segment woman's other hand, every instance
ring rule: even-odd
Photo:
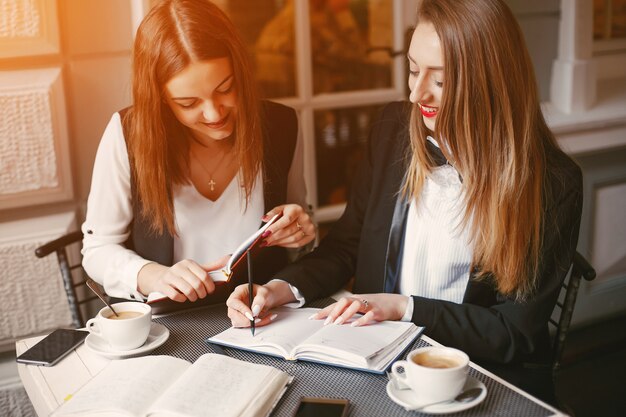
[[[142,294],[147,295],[152,292],[159,292],[171,299],[178,302],[183,302],[188,300],[193,302],[204,298],[215,290],[215,284],[209,276],[208,272],[224,267],[230,256],[225,256],[209,264],[201,265],[192,260],[186,259],[179,262],[170,267],[163,266],[157,263],[150,263],[145,265],[140,271],[138,275],[137,285],[138,289]]]
[[[372,294],[354,295],[350,297],[343,297],[337,302],[323,309],[310,318],[315,319],[326,319],[324,324],[341,324],[346,323],[353,315],[360,313],[364,315],[349,324],[352,326],[359,326],[381,321],[390,320],[399,320],[403,317],[408,301],[408,297],[401,294],[384,294]]]
[[[287,282],[281,281],[274,281],[261,286],[254,283],[253,288],[254,298],[251,306],[248,305],[249,301],[249,288],[248,284],[243,284],[236,287],[231,294],[226,302],[228,309],[228,316],[231,320],[233,327],[250,327],[250,320],[255,320],[255,326],[263,326],[268,324],[277,317],[275,314],[268,314],[268,311],[273,308],[296,300]]]
[[[282,217],[267,229],[271,233],[264,240],[264,246],[278,246],[290,248],[298,248],[304,246],[316,238],[316,228],[309,214],[299,204],[287,204],[275,207],[264,216],[262,220],[267,221],[277,214],[282,213]]]

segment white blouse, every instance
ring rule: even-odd
[[[178,235],[174,237],[174,248],[173,259],[174,263],[186,259],[191,259],[201,264],[205,264],[215,260],[226,254],[233,253],[240,243],[246,239],[260,227],[262,217],[265,213],[262,176],[257,176],[247,211],[245,204],[245,196],[240,175],[236,175],[232,180],[223,193],[215,202],[206,198],[198,192],[193,184],[178,186],[174,192],[174,207],[176,215],[176,224]]]
[[[463,228],[461,223],[464,212],[464,193],[462,183],[455,168],[448,164],[435,167],[425,181],[423,190],[418,203],[411,202],[409,209],[404,243],[402,268],[399,283],[400,293],[408,296],[413,295],[449,301],[456,303],[462,302],[470,275],[470,269],[473,253],[468,227]],[[410,298],[403,320],[411,320],[414,301]],[[429,136],[428,140],[438,146],[437,142]]]
[[[143,258],[123,245],[129,237],[133,213],[130,186],[130,169],[126,145],[119,114],[115,113],[106,128],[97,151],[94,167],[91,188],[87,203],[86,219],[81,228],[84,234],[82,254],[84,268],[89,276],[104,286],[106,293],[114,297],[144,299],[137,289],[137,276],[141,268],[152,261]],[[191,184],[175,187],[173,199],[178,236],[174,240],[174,263],[187,258],[202,264],[213,261],[232,252],[243,240],[259,228],[262,216],[273,207],[264,207],[262,172],[259,173],[246,211],[245,197],[240,190],[240,175],[236,175],[221,196],[214,202],[205,198]],[[306,190],[303,174],[303,150],[301,138],[299,134],[288,177],[287,202],[299,204],[306,209]]]

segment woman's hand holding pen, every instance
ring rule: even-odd
[[[364,314],[359,318],[349,324],[352,326],[360,326],[380,321],[389,320],[399,320],[403,317],[409,297],[397,294],[372,294],[354,295],[350,297],[343,297],[337,302],[323,309],[311,317],[311,319],[325,319],[325,324],[341,324],[345,323],[353,316],[358,313]]]
[[[207,272],[223,267],[228,260],[229,256],[225,256],[207,265],[201,265],[192,260],[185,259],[169,267],[154,263],[147,264],[140,270],[137,280],[137,288],[142,294],[147,295],[152,292],[159,292],[171,299],[178,302],[183,302],[187,300],[194,301],[204,298],[215,290],[215,285]]]
[[[290,248],[298,248],[303,246],[315,239],[316,233],[316,228],[309,214],[298,204],[287,204],[275,207],[264,216],[263,220],[267,221],[276,214],[283,212],[282,215],[273,225],[268,228],[269,236],[264,239],[263,246],[278,246]]]
[[[288,283],[280,281],[273,281],[262,286],[255,284],[253,286],[254,297],[251,308],[248,303],[249,295],[248,284],[238,285],[231,294],[226,302],[228,309],[228,315],[234,327],[250,327],[250,320],[254,320],[256,327],[264,326],[272,322],[276,318],[276,314],[266,314],[270,309],[296,300],[295,299]]]

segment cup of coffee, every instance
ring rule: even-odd
[[[117,317],[109,307],[102,308],[95,317],[87,321],[86,327],[89,332],[100,337],[108,342],[112,349],[122,351],[131,350],[139,347],[143,345],[147,339],[151,328],[151,307],[147,304],[136,302],[122,302],[111,305],[117,314]]]
[[[469,366],[469,356],[458,349],[432,346],[414,350],[407,355],[407,360],[396,361],[392,366],[392,372],[399,381],[410,387],[420,400],[429,403],[450,400],[457,396],[461,391],[466,382]]]

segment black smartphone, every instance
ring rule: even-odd
[[[349,399],[314,398],[316,397],[301,397],[297,408],[294,414],[294,417],[345,417],[348,415],[349,403]]]
[[[26,351],[16,358],[16,362],[27,364],[43,366],[52,366],[83,342],[86,337],[89,333],[88,331],[68,329],[57,329]]]

